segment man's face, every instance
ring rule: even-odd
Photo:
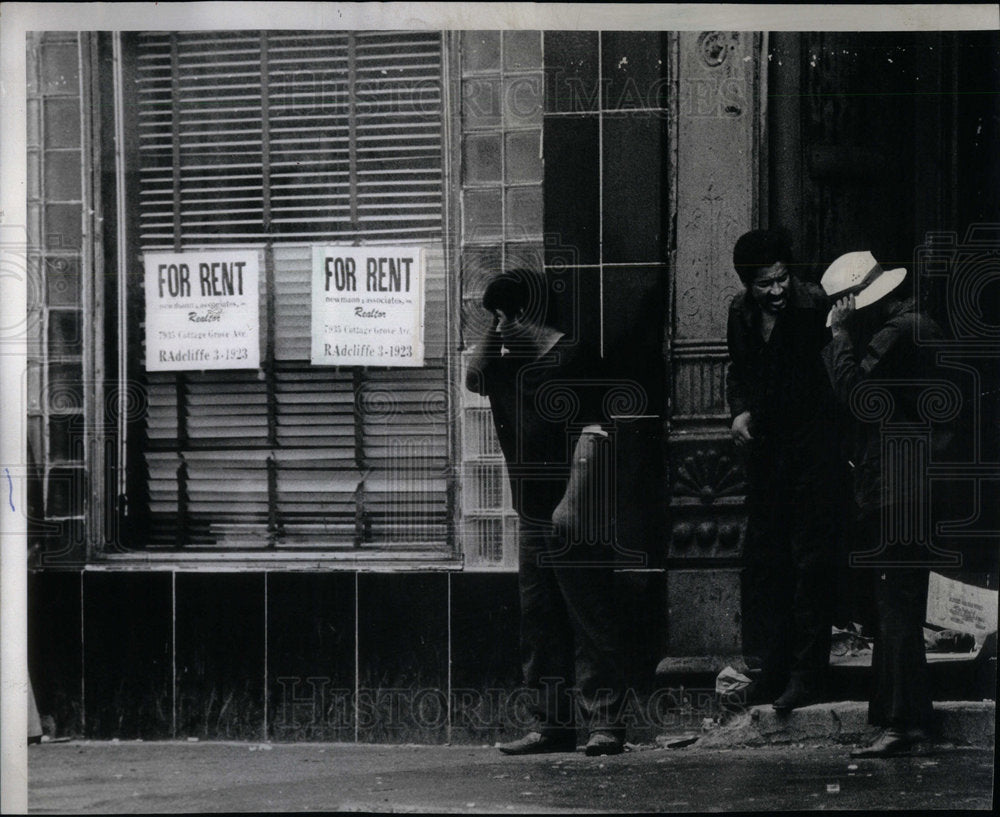
[[[497,328],[502,338],[505,343],[512,343],[525,338],[527,329],[527,325],[524,321],[524,311],[523,309],[514,314],[509,314],[500,309],[494,309],[494,315],[497,321]]]
[[[750,288],[753,297],[763,312],[774,315],[784,309],[787,303],[790,279],[789,274],[782,262],[778,262],[770,266],[758,270]]]

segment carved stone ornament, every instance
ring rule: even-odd
[[[678,466],[673,493],[675,497],[696,497],[705,505],[713,504],[717,498],[725,496],[739,496],[745,492],[745,482],[739,464],[727,455],[721,455],[718,449],[713,447],[705,449],[699,449],[692,455],[685,457]]]
[[[703,32],[698,39],[699,54],[704,64],[709,67],[714,68],[723,64],[727,59],[730,48],[729,40],[730,34],[722,31]]]
[[[732,554],[722,553],[737,549],[742,531],[742,526],[735,522],[725,522],[721,524],[714,520],[690,521],[675,522],[671,534],[672,545],[678,551],[673,555],[708,555],[704,552],[717,548],[719,552],[713,555],[723,556]],[[700,553],[683,553],[695,543],[699,546]]]

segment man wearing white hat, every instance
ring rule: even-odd
[[[837,258],[824,274],[821,283],[834,305],[827,319],[833,337],[822,353],[837,400],[850,411],[859,385],[876,382],[892,412],[889,422],[921,424],[915,389],[932,374],[934,362],[929,348],[916,340],[940,337],[940,328],[916,307],[914,298],[904,294],[902,285],[907,274],[904,268],[884,269],[869,252],[852,252]],[[868,713],[869,722],[886,728],[873,743],[851,754],[858,757],[882,757],[900,754],[929,739],[932,711],[923,636],[928,580],[928,568],[907,564],[924,555],[912,544],[884,550],[878,566],[856,567],[855,574],[861,582],[873,581],[877,623],[873,660],[873,690]],[[926,497],[890,497],[883,471],[881,422],[863,421],[856,412],[852,456],[856,529],[852,543],[854,552],[878,552],[886,546],[882,525],[883,508],[890,502],[898,519],[911,518]]]
[[[734,247],[733,265],[745,287],[730,303],[727,332],[730,363],[727,373],[727,398],[732,416],[732,435],[737,447],[746,453],[748,525],[745,540],[742,591],[743,645],[748,664],[754,656],[761,661],[760,676],[749,695],[751,702],[771,701],[779,714],[819,701],[823,696],[828,665],[835,590],[835,560],[844,495],[838,488],[838,454],[834,419],[835,405],[820,353],[829,336],[824,324],[829,301],[818,285],[795,278],[791,273],[790,246],[782,232],[756,229],[741,236]]]

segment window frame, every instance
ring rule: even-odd
[[[451,83],[457,74],[457,55],[452,34],[440,31],[442,130],[442,214],[440,239],[433,242],[408,240],[401,243],[426,245],[440,241],[444,256],[445,335],[443,355],[445,410],[446,541],[432,545],[419,541],[393,542],[393,547],[380,547],[377,543],[347,550],[340,544],[326,550],[321,538],[307,549],[243,549],[219,545],[215,551],[151,550],[123,548],[119,534],[130,490],[128,463],[135,452],[128,449],[129,426],[136,422],[120,411],[114,427],[95,430],[93,443],[109,453],[110,467],[96,479],[94,495],[106,499],[96,512],[87,559],[95,569],[145,565],[151,568],[249,570],[265,568],[293,569],[454,570],[463,568],[460,486],[460,407],[457,400],[459,369],[457,358],[460,298],[456,244],[458,208],[456,149],[458,142],[458,98]],[[106,388],[126,396],[130,373],[140,366],[141,330],[134,319],[136,282],[128,280],[142,267],[135,262],[140,257],[138,208],[128,206],[137,189],[136,176],[138,153],[136,129],[128,126],[129,115],[135,113],[134,84],[127,81],[135,70],[134,57],[119,31],[103,41],[105,62],[113,67],[113,93],[111,116],[103,115],[105,135],[113,122],[115,150],[114,168],[116,199],[115,213],[121,217],[108,220],[104,240],[114,247],[113,278],[109,278],[108,297],[89,312],[96,325],[101,325],[106,314],[118,323],[116,348],[105,350],[107,360],[118,359],[107,370]],[[311,246],[321,242],[278,236],[272,247]],[[245,249],[265,247],[265,243],[249,240],[238,245]],[[94,145],[89,158],[97,164],[100,159],[100,146]],[[100,91],[94,86],[90,97],[96,105]],[[212,244],[203,248],[222,249],[231,244]],[[182,249],[198,249],[193,242]],[[373,238],[371,243],[385,243],[383,239]]]

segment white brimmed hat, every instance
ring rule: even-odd
[[[845,254],[836,259],[823,274],[820,284],[832,302],[851,294],[855,294],[855,308],[859,309],[876,302],[893,290],[903,281],[906,275],[906,268],[884,270],[869,251],[860,251]],[[826,325],[830,327],[832,315],[828,314]]]

